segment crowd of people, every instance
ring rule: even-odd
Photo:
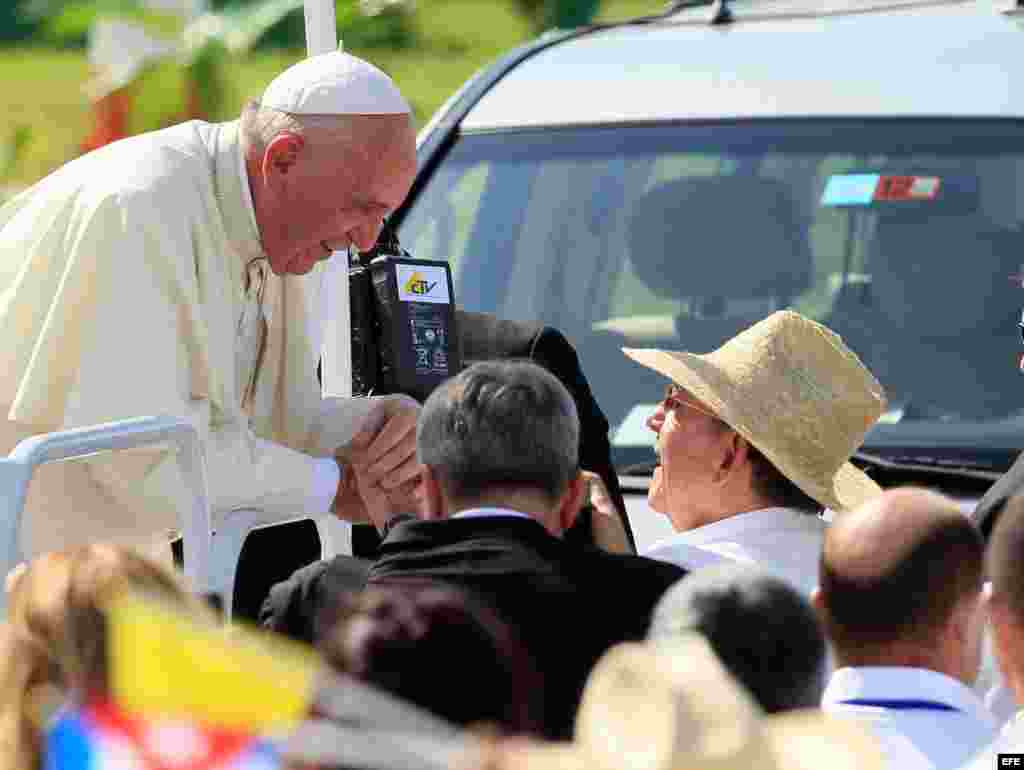
[[[374,561],[341,557],[274,587],[264,609],[265,634],[287,633],[312,644],[332,679],[274,756],[285,766],[339,768],[691,768],[806,767],[826,761],[842,767],[941,768],[981,767],[1022,739],[1014,722],[1003,728],[971,688],[981,664],[984,631],[989,627],[1004,680],[1017,698],[1024,697],[1024,496],[1010,499],[989,543],[951,499],[921,488],[874,490],[847,507],[836,492],[847,466],[838,452],[816,479],[793,459],[810,453],[798,436],[762,443],[717,395],[712,382],[701,397],[677,374],[652,421],[663,463],[651,488],[651,501],[679,525],[679,539],[730,522],[733,539],[687,542],[686,555],[706,553],[708,562],[672,564],[677,549],[636,556],[626,544],[607,549],[566,542],[563,536],[592,491],[579,469],[579,420],[574,400],[556,376],[529,360],[476,363],[432,392],[418,415],[415,450],[423,468],[415,509],[397,508],[384,485],[360,487],[367,512],[384,536]],[[194,620],[215,624],[212,610],[188,591],[175,571],[125,545],[95,544],[42,555],[9,576],[1,658],[0,762],[14,770],[72,767],[49,735],[66,709],[112,697],[109,627],[104,609],[119,590],[143,591]],[[837,369],[801,335],[825,344],[848,362],[843,381],[863,383],[860,409],[879,409],[880,391],[840,340],[814,322],[785,311],[743,333],[762,342],[740,350],[771,349],[781,371],[769,398],[786,404],[787,389],[838,393]],[[820,541],[813,578],[808,565],[793,579],[794,561],[746,550],[740,525],[750,519],[754,545],[764,542],[763,514],[786,511],[809,518]],[[701,483],[724,489],[723,501],[749,499],[686,519],[686,490]],[[822,421],[815,431],[810,406],[798,424],[819,447],[842,421]],[[287,615],[299,608],[318,622],[291,627]],[[682,354],[630,352],[638,358],[684,361]],[[872,421],[860,415],[846,423],[861,431]],[[329,571],[346,575],[344,580],[311,581]],[[680,454],[696,464],[687,474],[678,469]],[[826,504],[836,513],[829,525],[819,515]],[[841,396],[818,414],[846,407]],[[871,486],[857,474],[858,491]],[[812,559],[805,547],[793,557]]]
[[[319,382],[332,377],[323,326],[333,304],[328,259],[333,250],[372,247],[384,218],[402,202],[412,182],[416,156],[408,106],[386,74],[353,57],[338,53],[309,59],[281,74],[235,124],[190,124],[114,145],[70,164],[0,209],[0,403],[5,404],[2,443],[36,432],[158,412],[189,415],[203,439],[214,519],[248,507],[324,514],[372,524],[382,537],[373,559],[340,556],[304,567],[268,591],[260,613],[261,635],[310,646],[320,674],[299,717],[264,748],[221,735],[204,743],[209,763],[186,724],[211,718],[198,702],[150,723],[133,718],[111,671],[123,671],[110,608],[120,595],[143,594],[187,623],[215,629],[220,621],[172,568],[164,533],[184,492],[171,459],[156,450],[96,459],[43,474],[28,502],[22,551],[33,558],[6,577],[6,619],[0,633],[0,770],[223,767],[245,746],[236,766],[383,770],[581,768],[651,770],[839,767],[946,770],[988,766],[1024,739],[1019,723],[992,712],[973,686],[991,644],[1006,701],[1024,704],[1024,497],[1007,496],[988,542],[952,500],[921,488],[882,489],[849,461],[886,407],[883,387],[835,333],[793,311],[775,312],[709,353],[626,349],[627,357],[665,377],[666,393],[648,424],[658,441],[649,505],[670,519],[677,534],[640,555],[634,551],[608,455],[607,434],[581,371],[524,360],[477,361],[434,390],[420,408],[402,407],[326,459],[311,453]],[[163,700],[211,673],[199,664],[184,677],[161,681]],[[90,719],[123,737],[121,743],[89,743],[79,726]],[[586,509],[592,542],[580,542],[576,522]],[[120,373],[126,351],[133,351],[131,377]]]

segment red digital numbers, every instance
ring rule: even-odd
[[[914,177],[906,176],[881,176],[873,199],[881,201],[904,200],[908,199],[914,183]]]
[[[894,201],[931,200],[937,196],[941,181],[936,177],[898,176],[881,176],[873,196],[874,201]]]

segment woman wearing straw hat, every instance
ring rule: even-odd
[[[833,331],[792,311],[778,311],[744,331],[707,355],[652,349],[624,349],[625,355],[669,378],[665,397],[647,424],[657,435],[658,465],[647,497],[651,508],[669,517],[677,534],[653,546],[645,555],[694,569],[727,559],[758,563],[809,593],[817,584],[817,567],[824,528],[823,509],[845,512],[878,495],[881,489],[848,461],[885,408],[883,387]]]

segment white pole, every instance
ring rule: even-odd
[[[350,397],[352,376],[348,268],[348,253],[335,252],[323,267],[318,288],[312,285],[316,272],[306,280],[311,282],[307,287],[318,300],[309,310],[320,320],[320,337],[313,331],[313,341],[320,349],[321,377],[321,396],[326,397]],[[304,0],[305,26],[308,56],[334,52],[338,47],[335,8],[335,0]],[[352,525],[334,516],[319,518],[318,526],[322,542],[325,538],[336,547],[341,543],[348,543],[345,552],[352,555]],[[331,549],[324,542],[324,555],[326,559]]]
[[[319,340],[321,359],[322,395],[326,397],[351,397],[351,342],[347,253],[335,252],[324,267],[320,283],[312,295],[321,297],[318,306],[312,311],[320,316],[322,336]],[[308,56],[334,52],[338,47],[335,9],[335,0],[304,0],[305,24]]]
[[[305,26],[307,45],[307,54],[311,56],[331,52],[337,49],[337,39],[335,5],[334,0],[304,0]]]

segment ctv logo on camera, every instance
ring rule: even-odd
[[[1024,770],[1024,754],[1020,753],[998,753],[996,766],[997,770],[1004,768],[1008,768],[1016,770]]]
[[[405,285],[406,292],[416,295],[427,295],[437,286],[438,282],[430,282],[425,279],[420,272],[414,272]]]
[[[400,301],[407,301],[446,304],[450,302],[448,290],[447,276],[443,267],[432,265],[412,265],[398,264],[397,269],[397,278]]]

